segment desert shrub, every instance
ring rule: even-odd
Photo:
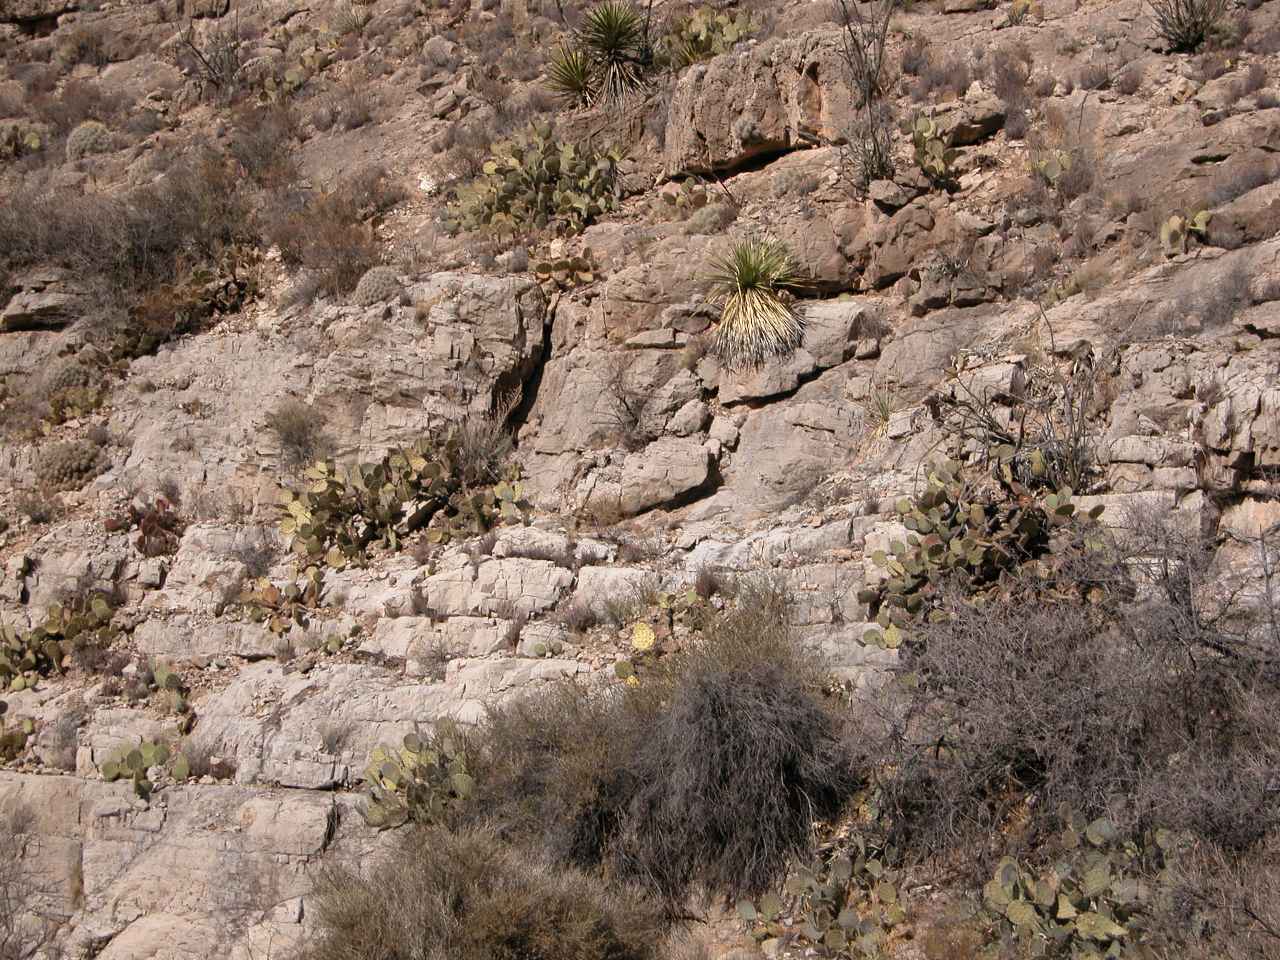
[[[53,263],[78,272],[86,280],[98,282],[109,291],[135,293],[172,282],[184,264],[214,261],[231,244],[250,235],[249,207],[236,174],[220,155],[206,152],[173,167],[157,181],[117,198],[68,189],[36,190],[15,194],[0,209],[0,269],[12,269],[37,263]]]
[[[364,273],[357,284],[354,293],[353,298],[358,305],[367,307],[380,302],[399,299],[404,289],[394,268],[383,266],[374,266]]]
[[[768,584],[742,586],[727,612],[708,616],[697,639],[648,668],[640,681],[603,689],[564,685],[495,710],[473,741],[471,766],[477,789],[463,816],[492,823],[503,836],[534,842],[558,859],[584,866],[605,862],[619,876],[631,878],[673,902],[696,890],[733,896],[765,890],[784,873],[788,857],[807,847],[813,820],[834,814],[860,783],[842,741],[840,724],[822,698],[820,672],[790,637],[785,596]]]
[[[1105,63],[1091,62],[1082,66],[1077,73],[1076,85],[1083,90],[1096,90],[1108,88],[1111,82],[1111,74]]]
[[[1121,71],[1116,82],[1116,89],[1123,95],[1130,96],[1136,93],[1141,87],[1143,76],[1143,70],[1136,64],[1130,64]]]
[[[79,160],[90,155],[109,151],[112,146],[111,134],[104,124],[94,120],[87,120],[76,127],[68,137],[66,145],[67,159],[71,161]]]
[[[216,27],[201,35],[196,32],[194,21],[180,37],[179,56],[180,62],[196,79],[200,95],[225,104],[239,98],[245,87],[244,57],[235,26]]]
[[[274,435],[279,444],[284,462],[293,467],[301,466],[326,455],[331,447],[331,441],[325,432],[323,420],[312,406],[293,398],[286,398],[270,411],[264,424],[265,428]]]
[[[290,104],[285,103],[265,106],[247,106],[237,109],[232,115],[228,154],[254,182],[262,185],[283,187],[294,181],[298,173],[294,144],[298,131],[298,119]]]
[[[451,223],[455,228],[484,229],[498,234],[516,235],[551,228],[577,233],[602,215],[613,210],[618,201],[617,166],[620,158],[616,152],[600,152],[591,147],[554,141],[550,127],[537,124],[512,140],[495,145],[480,177],[458,188],[456,201],[451,207]]]
[[[36,474],[39,482],[49,490],[60,491],[78,489],[107,466],[102,450],[97,445],[87,441],[65,441],[50,445],[42,449],[37,459]]]
[[[509,847],[482,833],[433,830],[413,834],[401,847],[364,874],[331,871],[323,877],[316,901],[318,936],[302,953],[303,960],[345,960],[352,956],[380,960],[653,960],[658,957],[666,924],[662,912],[636,892],[603,884],[599,879],[548,861],[528,851]]]
[[[479,488],[497,483],[510,473],[511,461],[515,448],[515,438],[507,424],[515,405],[516,395],[512,394],[496,401],[487,413],[470,413],[451,428],[446,444],[453,452],[454,468],[464,486],[471,488]]]
[[[1173,52],[1191,52],[1197,50],[1221,24],[1228,7],[1226,0],[1151,0],[1152,13],[1157,31]]]
[[[105,66],[108,61],[105,41],[101,26],[93,23],[77,23],[59,37],[56,49],[58,59],[69,66],[84,63],[99,67]]]
[[[707,276],[713,304],[719,308],[721,316],[716,331],[715,349],[720,360],[729,368],[756,367],[773,358],[789,355],[803,341],[804,321],[786,297],[805,283],[784,243],[766,238],[754,237],[736,242],[728,251],[711,259]]]
[[[860,742],[871,746],[866,763],[887,773],[876,783],[895,839],[916,855],[958,849],[999,849],[988,841],[1032,845],[1061,825],[1061,811],[1067,808],[1089,819],[1107,815],[1126,833],[1161,828],[1188,830],[1223,850],[1249,849],[1280,822],[1268,797],[1268,774],[1280,760],[1280,666],[1267,648],[1269,631],[1230,622],[1235,597],[1224,605],[1205,590],[1221,576],[1205,541],[1162,518],[1130,517],[1126,536],[1112,539],[1087,523],[1060,522],[1034,562],[1022,562],[978,594],[964,576],[942,576],[932,601],[905,629],[899,652],[915,683],[891,687],[889,703],[875,714]],[[911,546],[897,561],[910,570]]]
[[[292,193],[277,198],[267,217],[263,230],[265,238],[279,247],[283,259],[288,264],[305,268],[314,274],[320,289],[333,297],[350,292],[367,271],[378,264],[380,248],[372,229],[363,219],[361,208],[349,190],[340,187],[332,192]]]

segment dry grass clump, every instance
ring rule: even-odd
[[[302,960],[527,960],[658,960],[667,923],[662,911],[636,891],[602,883],[599,878],[550,861],[526,849],[510,847],[483,832],[424,830],[407,837],[404,846],[363,874],[333,870],[323,876],[316,899],[317,936],[302,953]]]

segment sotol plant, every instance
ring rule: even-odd
[[[653,65],[653,54],[649,40],[649,20],[628,0],[604,0],[588,11],[571,44],[566,45],[553,57],[549,81],[554,90],[567,100],[586,105],[602,102],[617,105],[645,87],[647,73]]]
[[[777,240],[756,237],[739,241],[725,254],[713,258],[706,278],[710,285],[712,303],[722,312],[715,334],[715,350],[722,363],[729,369],[759,366],[771,358],[787,356],[802,343],[804,330],[803,318],[786,297],[786,293],[803,287],[805,282],[785,245]]]

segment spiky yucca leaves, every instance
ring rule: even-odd
[[[586,106],[595,100],[598,92],[596,72],[590,56],[584,49],[562,43],[558,50],[551,55],[548,76],[548,84],[561,99],[572,106]]]
[[[628,0],[602,0],[587,13],[578,32],[578,43],[597,69],[597,96],[611,103],[619,103],[645,86],[645,72],[650,56],[644,15]]]
[[[706,279],[710,285],[713,303],[721,308],[721,318],[715,334],[715,353],[728,369],[760,366],[770,358],[788,355],[803,341],[804,320],[783,294],[804,286],[805,282],[785,245],[774,239],[754,237],[738,241],[727,253],[712,258]]]

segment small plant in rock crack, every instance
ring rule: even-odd
[[[1186,253],[1191,238],[1194,237],[1201,242],[1205,241],[1208,235],[1208,226],[1212,214],[1207,210],[1202,209],[1194,213],[1175,213],[1168,218],[1160,225],[1160,240],[1166,256],[1174,256]]]
[[[157,495],[153,499],[131,502],[123,514],[105,521],[104,526],[107,532],[138,531],[132,542],[135,548],[145,557],[173,555],[177,551],[180,538],[186,523],[176,510],[177,503],[164,495]]]
[[[804,287],[806,283],[786,246],[780,241],[762,237],[750,237],[737,242],[726,252],[712,258],[706,279],[709,284],[712,304],[720,309],[720,320],[715,332],[715,353],[728,369],[755,368],[769,360],[791,354],[803,341],[804,319],[789,298],[790,294]]]

